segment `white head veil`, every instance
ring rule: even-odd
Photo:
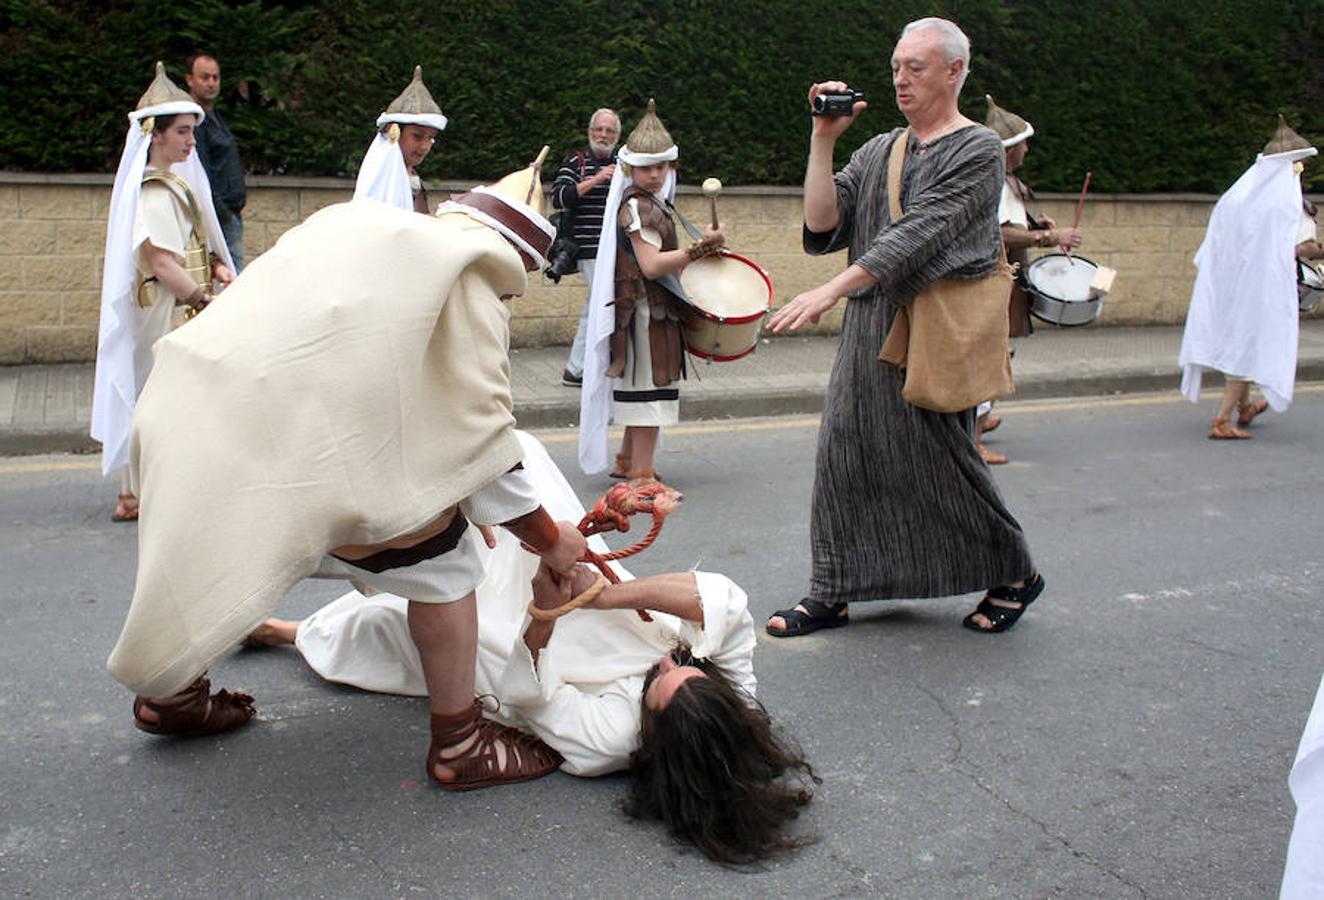
[[[383,133],[379,131],[364,156],[357,177],[354,199],[370,198],[409,211],[413,210],[412,189],[408,172],[398,141],[398,135]]]

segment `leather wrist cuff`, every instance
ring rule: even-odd
[[[554,547],[560,539],[560,532],[556,524],[544,508],[540,506],[537,510],[501,524],[508,530],[537,553],[542,554]]]
[[[706,237],[692,243],[686,252],[691,261],[697,260],[715,253],[723,243],[719,238]]]

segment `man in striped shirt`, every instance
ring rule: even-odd
[[[601,108],[590,119],[587,148],[573,151],[563,159],[551,189],[551,198],[554,207],[573,217],[573,239],[579,247],[578,270],[584,277],[590,291],[605,206],[615,168],[615,151],[620,135],[620,119],[612,109]],[[579,387],[582,383],[588,310],[586,297],[570,353],[563,372],[562,383],[568,386]]]

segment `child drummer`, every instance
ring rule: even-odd
[[[651,98],[646,112],[622,148],[604,213],[604,223],[615,219],[620,227],[603,229],[589,302],[588,347],[581,396],[580,464],[586,473],[598,473],[607,467],[607,420],[626,428],[611,476],[630,479],[655,477],[654,456],[661,427],[677,423],[679,412],[678,382],[685,374],[680,304],[685,295],[677,276],[689,263],[716,252],[725,242],[725,228],[709,226],[700,239],[684,250],[679,245],[672,204],[678,148],[658,116]]]

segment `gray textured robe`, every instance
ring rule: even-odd
[[[810,597],[828,603],[881,599],[937,597],[977,591],[1027,578],[1034,571],[1021,528],[1004,504],[974,441],[974,410],[946,415],[914,407],[901,398],[904,375],[878,361],[877,354],[899,306],[908,305],[925,286],[943,276],[972,277],[989,272],[997,260],[1000,237],[997,208],[1004,172],[1004,153],[996,134],[982,126],[969,126],[923,145],[912,137],[902,179],[903,219],[888,225],[886,153],[902,129],[870,139],[835,177],[841,220],[833,233],[804,232],[805,251],[815,255],[848,248],[848,258],[878,279],[878,284],[848,299],[838,353],[831,376],[818,443],[811,523],[812,571]]]

